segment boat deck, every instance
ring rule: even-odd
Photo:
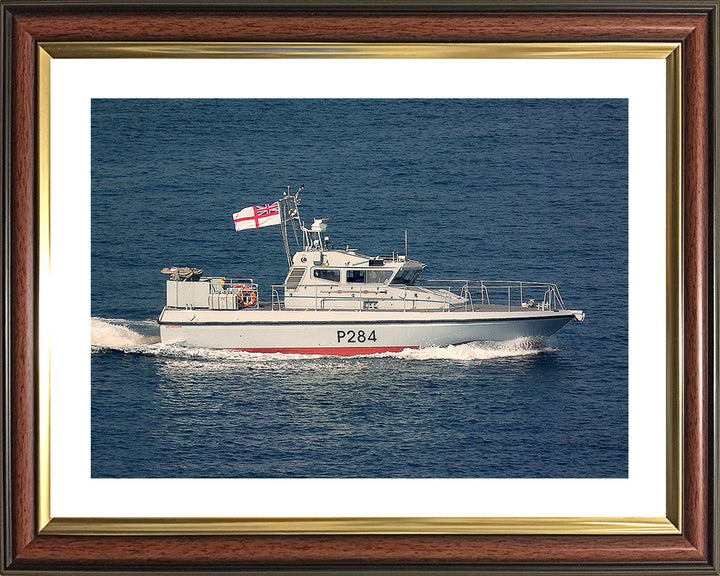
[[[519,306],[515,306],[487,304],[476,304],[471,307],[461,306],[447,309],[425,310],[421,312],[433,313],[432,312],[519,312],[543,311],[539,308],[531,308]],[[268,311],[277,310],[287,310],[282,306],[278,308],[277,304],[273,305],[269,302],[259,302],[257,306],[248,309],[256,309]],[[371,309],[364,309],[363,312],[371,313],[376,312],[396,312],[401,313],[405,311],[401,310],[394,310],[394,311]],[[333,310],[313,309],[318,312],[328,312]],[[417,310],[407,309],[408,312],[413,311],[417,312],[421,310]],[[356,309],[342,310],[345,311],[359,311]],[[291,310],[310,310],[297,308]],[[333,311],[341,311],[337,309]]]

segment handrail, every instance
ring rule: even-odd
[[[237,285],[241,286],[245,285],[252,288],[257,291],[259,285],[251,278],[237,278],[215,277],[209,277],[202,280],[209,282],[211,293],[221,293]]]
[[[284,302],[281,300],[279,291],[275,288],[278,286],[283,286],[281,285],[272,285],[271,288],[271,310],[275,310],[277,304],[277,309],[279,310],[283,308]]]
[[[211,277],[207,279],[210,285],[210,295],[217,294],[233,294],[246,301],[245,307],[259,308],[260,303],[259,294],[259,285],[254,282],[252,278],[239,278]]]
[[[476,310],[472,298],[473,291],[479,294],[480,305],[492,304],[490,297],[491,293],[504,295],[499,301],[508,306],[508,311],[512,308],[514,297],[519,306],[524,308],[535,307],[545,310],[567,310],[558,287],[555,283],[518,281],[490,280],[461,280],[439,279],[427,279],[421,285],[433,289],[449,283],[455,287],[459,294],[468,299],[467,309]],[[543,296],[538,304],[534,298]]]
[[[466,311],[476,311],[480,306],[495,305],[505,305],[508,311],[521,308],[536,308],[542,310],[567,310],[556,284],[541,282],[509,281],[437,280],[431,279],[416,285],[371,286],[366,288],[363,284],[304,284],[292,290],[291,297],[307,303],[307,309],[321,310],[330,307],[328,303],[346,304],[351,300],[358,310],[376,309],[378,301],[402,301],[401,310],[417,310],[414,306],[407,305],[415,299],[407,294],[422,289],[431,290],[436,297],[441,297],[436,302],[443,310],[458,309],[458,297],[465,301],[459,306]],[[272,309],[285,307],[280,295],[285,289],[284,284],[272,285]],[[389,287],[399,291],[394,298],[389,295]]]

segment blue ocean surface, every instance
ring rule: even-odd
[[[628,105],[625,99],[308,100],[304,99],[231,100],[95,99],[92,103],[92,230],[91,469],[93,478],[622,478],[628,475]],[[329,218],[329,233],[335,246],[349,245],[368,255],[404,252],[403,230],[408,230],[410,257],[428,264],[424,277],[555,282],[569,308],[585,310],[586,322],[569,324],[537,349],[513,342],[496,345],[478,343],[351,358],[267,354],[160,345],[157,318],[165,303],[165,266],[192,266],[210,275],[252,278],[261,285],[261,300],[270,300],[270,285],[281,283],[288,272],[279,227],[235,233],[231,215],[244,207],[276,200],[288,184],[293,190],[304,183],[302,219]]]

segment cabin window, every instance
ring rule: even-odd
[[[422,269],[412,268],[407,269],[401,269],[392,280],[391,284],[405,284],[409,285],[413,284],[419,275]]]
[[[365,278],[366,270],[351,270],[346,272],[346,279],[347,283],[365,283]]]
[[[392,275],[392,270],[371,270],[366,270],[366,283],[386,283]]]
[[[334,282],[340,282],[340,271],[335,269],[320,268],[314,270],[313,273],[314,277],[319,279],[326,280]]]

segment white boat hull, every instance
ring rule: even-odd
[[[554,333],[576,317],[576,312],[568,310],[556,311],[526,310],[498,312],[458,312],[298,311],[177,309],[165,308],[160,317],[161,339],[164,344],[175,344],[196,347],[243,350],[252,352],[351,355],[369,354],[413,348],[454,345],[477,341],[507,341],[523,337],[538,342]]]

